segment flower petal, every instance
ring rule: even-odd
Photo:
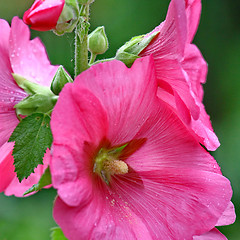
[[[88,196],[88,189],[91,189],[91,180],[89,172],[93,170],[92,162],[88,159],[92,159],[101,141],[106,138],[108,126],[108,119],[106,113],[98,99],[87,89],[81,89],[76,87],[75,83],[73,84],[67,84],[61,92],[60,97],[56,105],[52,114],[51,128],[53,133],[54,140],[53,147],[53,160],[50,165],[52,176],[53,186],[58,189],[58,193],[66,203],[73,206],[77,205]],[[64,121],[62,120],[64,116]]]
[[[81,88],[90,90],[100,101],[104,107],[108,116],[109,122],[109,130],[107,138],[113,146],[132,140],[133,137],[141,127],[145,120],[151,110],[151,105],[156,97],[157,86],[154,71],[154,64],[151,58],[148,57],[136,60],[131,69],[127,68],[122,62],[116,60],[93,66],[88,70],[79,75],[74,82],[76,91]]]
[[[18,17],[14,17],[12,21],[11,31],[10,38],[10,59],[12,67],[14,73],[21,75],[31,81],[39,84],[45,86],[50,86],[53,78],[57,70],[58,66],[52,66],[49,61],[44,46],[38,38],[30,41],[30,32],[28,28]]]
[[[235,222],[236,216],[234,206],[232,202],[230,202],[227,207],[226,209],[216,224],[216,226],[220,226],[229,225]]]
[[[148,171],[171,167],[179,170],[183,168],[196,169],[213,172],[221,174],[220,169],[217,163],[210,154],[205,151],[193,137],[187,128],[182,123],[176,114],[169,108],[167,104],[160,99],[151,105],[151,112],[139,131],[134,137],[134,139],[146,139],[146,141],[142,147],[132,155],[127,158],[126,161],[135,171]]]
[[[139,177],[136,177],[136,174],[130,172],[124,175],[116,175],[111,183],[112,197],[117,203],[119,198],[126,204],[122,206],[116,204],[120,209],[126,207],[130,208],[143,222],[148,230],[153,239],[190,239],[194,235],[199,235],[207,231],[211,230],[214,226],[230,200],[232,192],[231,187],[228,180],[219,174],[195,170],[184,169],[180,170],[169,167],[158,171],[138,172]],[[191,221],[191,225],[187,224]]]
[[[14,143],[5,143],[0,149],[0,188],[0,192],[3,192],[7,187],[15,176],[13,162],[12,151]]]
[[[14,174],[14,176],[12,179],[12,180],[6,188],[4,192],[6,196],[14,195],[17,197],[23,197],[24,192],[28,190],[30,188],[35,184],[37,184],[45,170],[48,167],[49,163],[50,155],[50,151],[48,148],[45,154],[43,161],[43,165],[40,164],[30,176],[26,179],[22,180],[22,182],[20,183],[17,177],[15,172],[11,171],[8,172],[8,174]],[[12,161],[12,165],[11,165],[13,169],[11,170],[14,170],[13,163],[13,158],[11,154]],[[43,188],[48,188],[51,186],[47,186]],[[28,196],[31,194],[27,195]]]
[[[187,26],[185,9],[185,5],[183,1],[172,0],[170,4],[167,16],[165,21],[152,32],[154,32],[159,29],[160,33],[156,37],[140,54],[141,57],[151,55],[152,53],[156,68],[156,74],[158,81],[159,87],[164,89],[165,83],[171,86],[171,88],[175,91],[176,95],[175,94],[176,107],[183,120],[187,124],[189,124],[189,111],[194,119],[198,119],[199,115],[199,107],[194,98],[192,91],[184,73],[181,66],[181,61],[183,61],[187,35]],[[160,94],[159,96],[161,99],[166,100],[163,95],[163,99]]]
[[[194,235],[193,240],[227,240],[227,239],[220,231],[215,228],[212,229],[212,230],[200,236],[195,236]]]
[[[197,29],[199,23],[201,11],[201,0],[185,0],[186,8],[186,12],[188,28],[188,33],[187,42],[190,43],[191,43],[197,30]]]

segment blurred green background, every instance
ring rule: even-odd
[[[194,41],[198,46],[209,65],[208,80],[204,87],[205,91],[204,101],[207,111],[210,115],[215,130],[221,142],[221,146],[213,155],[221,166],[223,174],[230,179],[233,189],[233,201],[235,205],[237,216],[240,212],[240,183],[240,93],[240,20],[239,16],[240,2],[232,0],[203,0],[202,16],[198,31]],[[109,49],[103,57],[113,57],[118,48],[133,36],[147,33],[164,20],[169,2],[165,0],[137,0],[133,1],[125,0],[118,1],[114,0],[96,0],[91,9],[91,31],[97,27],[104,24],[110,44]],[[55,195],[55,190],[44,190],[39,193],[25,199],[4,196],[0,193],[0,240],[49,240],[49,229],[56,225],[52,217],[52,206]],[[62,37],[57,37],[51,32],[40,32],[32,31],[32,37],[40,36],[47,49],[52,64],[63,64],[72,75],[73,71],[73,35],[69,34]],[[0,17],[11,22],[12,17],[16,15],[22,17],[25,10],[31,6],[34,0],[10,0],[6,1],[0,0]],[[230,240],[240,240],[240,222],[238,218],[233,225],[219,228]]]

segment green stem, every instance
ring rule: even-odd
[[[80,19],[78,24],[75,30],[75,77],[87,69],[88,69],[88,48],[87,43],[89,24],[89,5],[85,5],[84,7],[83,5],[80,14]]]
[[[90,58],[89,65],[92,65],[93,64],[95,60],[97,55],[92,53],[91,51],[91,57]]]

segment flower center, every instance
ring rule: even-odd
[[[118,174],[124,174],[128,173],[128,166],[124,161],[117,159],[119,158],[122,147],[113,150],[101,149],[95,159],[94,167],[93,168],[93,172],[97,173],[102,179],[104,181],[105,181],[108,185],[111,179],[111,175]]]

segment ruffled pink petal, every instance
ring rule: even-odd
[[[182,1],[178,1],[174,0],[176,1],[171,1],[166,19],[160,26],[155,28],[161,32],[157,36],[140,54],[140,56],[147,56],[151,54],[153,55],[154,60],[156,67],[156,74],[160,88],[164,88],[163,83],[169,84],[176,94],[176,106],[183,120],[186,121],[186,124],[189,124],[189,111],[192,116],[196,120],[199,116],[199,107],[194,98],[192,91],[183,71],[182,72],[181,62],[184,58],[184,54],[186,42],[187,32],[187,26],[185,8],[185,3]],[[181,102],[177,97],[180,96]],[[164,100],[164,96],[163,98],[159,97]]]
[[[131,69],[127,68],[121,61],[115,61],[107,62],[103,64],[99,64],[92,66],[89,70],[84,72],[77,77],[74,82],[76,91],[81,88],[90,90],[101,102],[105,109],[109,120],[109,131],[107,137],[110,141],[112,145],[117,145],[131,140],[146,120],[151,110],[151,105],[156,97],[155,96],[157,89],[157,85],[154,74],[154,64],[151,58],[148,57],[136,60]]]
[[[194,235],[193,240],[227,240],[227,239],[220,231],[215,228],[213,229],[207,233],[204,234],[200,236],[195,236]]]
[[[60,94],[60,98],[55,107],[52,116],[51,127],[54,138],[53,156],[54,160],[50,162],[53,186],[58,189],[58,193],[67,204],[74,206],[79,204],[82,200],[87,199],[89,189],[91,189],[91,179],[88,174],[93,168],[92,163],[88,161],[95,156],[99,143],[106,137],[108,126],[108,119],[105,112],[98,99],[87,89],[78,89],[75,83],[66,85]],[[84,166],[79,166],[79,161],[84,162]],[[65,120],[63,123],[62,119],[64,115]],[[70,85],[75,85],[74,87]]]
[[[145,239],[149,240],[166,239],[191,239],[192,235],[204,233],[212,228],[229,198],[222,190],[224,188],[231,194],[231,188],[227,179],[218,174],[199,171],[195,171],[191,173],[187,170],[179,174],[177,171],[167,171],[163,170],[158,172],[148,172],[138,173],[132,172],[125,175],[114,176],[109,188],[99,179],[95,179],[93,188],[89,189],[90,197],[77,207],[72,207],[65,204],[59,197],[55,202],[53,214],[54,218],[62,229],[66,237],[72,240],[90,239],[101,239],[105,240],[110,239]]]
[[[5,189],[4,192],[6,196],[14,195],[17,197],[23,197],[24,192],[28,190],[30,188],[35,184],[37,184],[45,170],[48,166],[49,164],[50,154],[50,150],[47,150],[44,156],[43,163],[43,165],[38,165],[38,166],[30,176],[26,179],[22,180],[22,182],[20,183],[17,177],[15,172],[13,172],[14,168],[12,164],[11,171],[8,172],[8,174],[14,174],[14,176],[9,184]],[[11,159],[13,165],[13,158],[11,155],[12,161]],[[44,188],[48,188],[51,186],[47,186]]]
[[[13,105],[12,108],[0,105],[0,146],[1,146],[6,142],[7,142],[13,131],[19,122],[19,121],[16,116],[15,110],[13,110]]]
[[[198,48],[195,45],[191,44],[187,44],[185,50],[185,55],[183,60],[181,63],[183,69],[186,73],[189,79],[189,83],[192,91],[193,91],[195,98],[195,100],[201,102],[203,99],[203,93],[202,86],[201,84],[206,82],[207,70],[207,64]]]
[[[229,225],[235,222],[236,218],[236,216],[234,206],[232,202],[230,202],[220,218],[216,224],[216,226],[220,226]]]
[[[212,128],[209,115],[206,112],[203,104],[201,104],[200,107],[200,118],[197,120],[196,121],[192,120],[192,124],[191,125],[192,129],[197,136],[198,141],[208,148],[208,150],[213,151],[217,149],[220,145],[219,141]]]
[[[157,57],[166,59],[171,60],[175,60],[175,59],[179,60],[183,57],[185,45],[187,34],[187,22],[185,11],[185,3],[181,0],[172,0],[170,3],[167,14],[166,19],[162,24],[153,31],[159,30],[161,32],[157,36],[151,43],[151,44],[142,51],[140,55],[144,56],[149,55],[153,53]]]
[[[13,162],[12,151],[14,143],[5,143],[4,145],[0,147],[0,192],[3,192],[7,187],[15,176]]]
[[[100,196],[93,197],[94,198],[85,205],[73,208],[66,205],[59,197],[55,202],[53,212],[53,216],[55,220],[61,227],[66,237],[72,240],[98,239],[105,240],[113,239],[124,240],[136,240],[140,239],[153,240],[142,220],[136,215],[130,209],[126,207],[122,209],[119,208],[119,204],[125,204],[123,201],[117,202],[111,197],[111,198],[99,195]],[[101,187],[99,190],[103,190]]]
[[[9,138],[12,131],[14,129],[18,122],[15,112],[13,108],[16,103],[23,99],[26,95],[16,84],[11,74],[12,70],[9,59],[9,40],[10,28],[8,24],[5,20],[0,20],[0,56],[1,54],[0,63],[0,146],[6,142]]]
[[[197,30],[198,25],[199,23],[201,11],[201,0],[185,0],[186,8],[187,23],[188,27],[188,31],[187,42],[190,43],[191,43]]]
[[[146,140],[139,150],[127,158],[127,163],[136,171],[148,171],[171,167],[175,169],[187,169],[185,168],[193,169],[197,169],[222,174],[216,161],[212,158],[210,154],[205,151],[192,136],[186,127],[182,123],[175,113],[162,101],[160,100],[151,105],[151,112],[139,131],[134,137],[134,139],[146,139]]]
[[[187,44],[186,46],[184,59],[181,64],[184,72],[186,73],[186,79],[190,79],[188,81],[194,97],[195,101],[200,107],[200,115],[198,119],[192,119],[191,125],[189,126],[197,136],[198,141],[207,147],[207,149],[212,151],[217,149],[220,145],[219,141],[212,128],[210,117],[208,116],[202,103],[203,95],[202,83],[205,83],[207,72],[207,65],[205,61],[200,52],[196,46],[192,44]]]
[[[11,31],[10,38],[10,59],[13,71],[15,73],[23,76],[29,80],[44,86],[50,86],[54,75],[55,75],[58,66],[52,66],[49,61],[44,47],[40,40],[37,38],[33,40],[30,40],[30,32],[28,28],[18,17],[14,17],[12,21]]]
[[[139,218],[143,220],[153,239],[168,239],[171,235],[170,239],[189,239],[194,235],[199,235],[209,230],[215,226],[217,220],[224,210],[230,200],[232,192],[231,187],[228,180],[219,174],[195,170],[186,169],[179,170],[170,167],[156,171],[137,172],[138,176],[134,173],[130,173],[123,175],[117,175],[112,183],[111,188],[114,193],[110,195],[118,202],[118,196],[126,203],[122,207],[126,206],[132,210]],[[191,221],[191,225],[187,224]]]

